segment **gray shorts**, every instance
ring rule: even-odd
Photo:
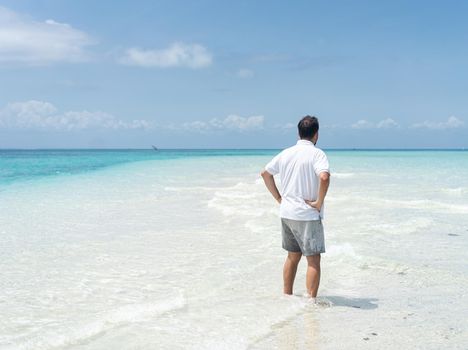
[[[303,255],[308,256],[315,255],[321,253],[325,253],[325,246],[323,226],[321,220],[305,221],[299,221],[285,218],[281,218],[282,228],[282,247],[289,252],[302,252]]]

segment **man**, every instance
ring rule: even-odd
[[[297,267],[302,255],[306,256],[308,264],[306,278],[307,294],[315,300],[318,291],[320,279],[320,254],[325,252],[324,234],[322,225],[323,211],[323,205],[329,185],[329,164],[325,153],[315,146],[318,139],[319,122],[316,117],[306,116],[299,121],[298,126],[299,139],[296,145],[282,151],[267,164],[261,174],[267,188],[280,205],[280,213],[282,228],[282,247],[289,252],[283,268],[284,294],[292,294]],[[273,177],[278,173],[281,180],[282,195],[278,190]]]

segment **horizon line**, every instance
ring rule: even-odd
[[[62,151],[77,150],[89,151],[96,150],[104,151],[121,150],[143,150],[159,152],[160,151],[172,151],[205,150],[270,150],[280,150],[285,148],[159,148],[155,150],[152,148],[82,148],[78,147],[76,148],[0,148],[0,151],[57,151],[64,150]],[[425,148],[364,148],[354,147],[352,148],[322,148],[323,150],[330,151],[467,151],[468,147],[452,148],[433,148],[429,147]]]

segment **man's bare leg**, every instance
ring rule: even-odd
[[[321,254],[316,254],[318,255],[306,256],[308,264],[306,278],[306,285],[307,291],[310,296],[314,298],[317,296],[320,280],[320,274],[321,270],[320,265]]]
[[[284,286],[284,294],[289,294],[290,296],[293,292],[293,286],[298,264],[302,256],[302,253],[288,252],[288,255],[284,264],[283,272]]]

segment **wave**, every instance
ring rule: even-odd
[[[270,206],[265,205],[268,195],[259,182],[250,183],[240,182],[235,185],[219,189],[214,193],[212,198],[208,202],[208,207],[216,209],[222,212],[226,216],[236,216],[259,217],[270,211]]]
[[[420,200],[401,200],[379,199],[375,199],[375,201],[379,201],[383,203],[393,205],[391,206],[397,205],[400,207],[404,207],[414,209],[431,209],[444,210],[455,213],[464,213],[464,214],[468,213],[468,205],[453,204],[432,200],[426,200],[428,199]]]
[[[111,329],[121,325],[140,321],[172,311],[184,308],[186,305],[186,299],[181,295],[173,297],[163,301],[151,303],[131,304],[122,306],[97,316],[97,319],[78,326],[73,326],[67,327],[62,331],[46,332],[48,331],[41,331],[41,335],[29,339],[21,344],[16,344],[8,349],[22,350],[51,349],[79,344],[88,339],[96,337]]]
[[[365,200],[368,206],[371,204],[377,206],[405,208],[410,209],[439,210],[455,213],[461,213],[465,214],[468,213],[468,205],[443,202],[438,200],[422,199],[398,199],[382,198],[370,196],[362,197],[359,200]],[[329,202],[337,202],[335,203],[349,202],[356,196],[351,193],[347,195],[328,195],[326,201]]]
[[[459,197],[460,196],[468,194],[468,188],[462,187],[458,187],[460,188],[442,188],[441,191],[442,192],[450,195]]]

